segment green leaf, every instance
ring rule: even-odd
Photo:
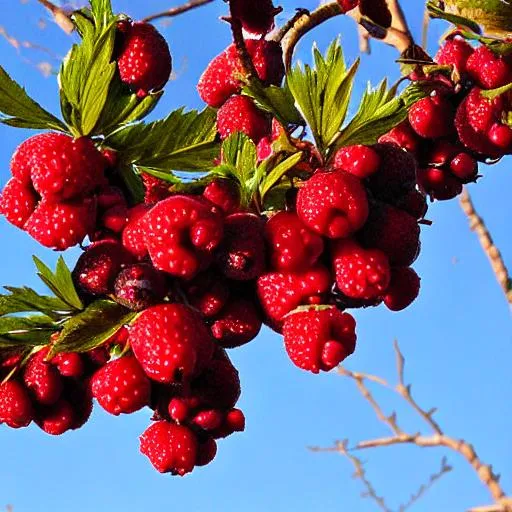
[[[33,289],[26,287],[21,288],[13,287],[4,287],[11,293],[7,294],[0,294],[0,316],[15,313],[40,312],[55,320],[68,316],[74,311],[69,305],[57,297],[45,296],[36,293]]]
[[[213,109],[207,108],[201,112],[193,111],[185,113],[183,107],[168,115],[165,119],[149,123],[138,123],[121,128],[106,138],[106,144],[122,153],[123,161],[136,166],[163,172],[174,170],[192,172],[203,172],[211,168],[212,162],[219,154],[219,145],[216,139],[216,113]]]
[[[171,172],[164,172],[146,168],[142,167],[137,167],[137,170],[145,173],[172,184],[177,184],[182,183],[182,179],[177,176]]]
[[[290,90],[295,99],[297,107],[308,124],[320,153],[325,154],[344,121],[347,112],[355,74],[359,64],[359,59],[347,70],[339,41],[337,40],[330,45],[324,57],[315,46],[313,53],[315,65],[312,69],[308,64],[303,67],[298,65],[288,73],[287,80]]]
[[[56,130],[66,132],[67,128],[62,122],[44,109],[39,104],[29,97],[25,90],[11,78],[2,66],[0,66],[0,122],[11,126],[32,129],[39,129]]]
[[[74,285],[71,273],[62,256],[58,259],[55,272],[54,272],[39,259],[35,256],[32,256],[38,271],[38,275],[45,284],[52,290],[55,295],[72,308],[76,310],[81,310],[84,306],[78,295]]]
[[[429,14],[431,18],[436,18],[443,19],[460,27],[464,27],[477,34],[481,34],[481,29],[478,23],[472,20],[465,17],[447,12],[437,6],[435,2],[429,1],[427,4],[427,9]]]
[[[46,316],[38,315],[24,317],[0,317],[0,347],[2,348],[45,345],[49,343],[51,335],[59,330],[59,326]]]
[[[303,155],[302,152],[299,152],[290,156],[278,164],[266,175],[264,180],[260,186],[260,195],[262,200],[264,200],[267,194],[275,184],[279,182],[284,175],[291,169],[301,161]]]
[[[84,311],[74,316],[66,322],[57,342],[52,348],[49,357],[61,352],[67,352],[71,351],[82,352],[91,350],[101,345],[124,325],[129,323],[135,319],[137,313],[130,311],[114,302],[106,300],[98,300],[89,305]]]
[[[103,20],[103,24],[106,25],[113,16],[113,12],[110,0],[90,0],[91,10],[92,14],[96,20]]]
[[[144,201],[145,189],[140,175],[132,165],[117,165],[116,174],[120,177],[129,193],[131,205],[135,205]]]
[[[511,90],[512,90],[512,82],[508,84],[498,88],[486,90],[481,91],[480,95],[490,100],[492,100],[501,95]]]

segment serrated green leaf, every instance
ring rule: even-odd
[[[24,128],[54,130],[66,132],[67,128],[61,121],[41,107],[39,104],[29,97],[24,88],[15,82],[8,74],[2,66],[0,66],[0,122],[12,126]]]
[[[0,318],[0,348],[28,346],[35,346],[48,344],[51,335],[59,330],[59,326],[48,317],[41,315],[36,315],[27,317],[5,317]]]
[[[137,123],[122,128],[107,137],[106,143],[121,153],[124,162],[149,169],[165,172],[174,170],[188,172],[204,172],[210,168],[214,159],[219,156],[219,144],[216,140],[216,113],[213,109],[207,108],[201,112],[193,111],[185,113],[183,107],[168,115],[165,119],[149,123]]]
[[[144,202],[145,190],[141,177],[132,165],[118,165],[116,172],[123,182],[129,194],[130,203],[133,205]]]
[[[89,305],[83,312],[79,313],[71,318],[66,322],[57,342],[52,348],[49,357],[61,352],[83,352],[91,350],[101,345],[124,325],[129,323],[135,319],[137,313],[130,311],[114,302],[105,300],[98,300]]]
[[[78,295],[74,285],[71,273],[62,256],[59,257],[56,267],[56,271],[54,272],[39,259],[33,255],[33,259],[38,271],[38,275],[45,284],[52,290],[55,295],[72,308],[76,310],[81,310],[84,306]]]
[[[0,316],[16,313],[40,312],[55,320],[68,316],[74,311],[69,305],[57,297],[45,296],[38,294],[33,289],[26,287],[20,288],[7,286],[4,288],[11,293],[0,295]]]
[[[478,23],[474,21],[459,15],[449,13],[438,7],[435,2],[429,1],[426,6],[429,14],[431,18],[436,18],[443,19],[458,26],[466,28],[477,34],[481,34],[481,29]]]
[[[290,156],[278,164],[266,175],[264,180],[260,186],[260,198],[264,201],[267,194],[275,184],[279,182],[284,175],[291,169],[301,161],[303,155],[302,152],[299,152]]]
[[[93,16],[97,21],[103,20],[103,24],[107,24],[109,20],[113,15],[113,12],[110,0],[90,0],[91,10]]]

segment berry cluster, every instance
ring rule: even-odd
[[[512,54],[500,55],[494,51],[492,46],[482,44],[475,48],[460,36],[455,34],[446,40],[435,57],[435,63],[447,69],[430,73],[417,69],[410,77],[422,84],[430,94],[416,103],[409,111],[408,119],[382,137],[381,141],[394,142],[415,155],[419,162],[418,183],[421,189],[433,199],[442,200],[451,199],[461,193],[463,184],[474,182],[478,177],[478,162],[495,161],[512,152],[512,127],[506,122],[507,114],[512,109],[512,97],[509,86],[512,82]]]

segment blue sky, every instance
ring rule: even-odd
[[[335,439],[348,438],[353,441],[388,434],[349,381],[332,373],[316,376],[298,370],[288,360],[279,337],[265,330],[250,346],[230,352],[242,378],[243,393],[240,404],[247,416],[247,431],[220,442],[216,462],[182,479],[158,474],[138,451],[138,436],[148,424],[149,412],[115,418],[97,408],[85,428],[54,439],[33,426],[17,431],[1,426],[0,509],[10,503],[16,512],[85,512],[158,510],[219,511],[376,511],[375,504],[360,498],[361,484],[351,478],[352,466],[338,454],[311,454],[307,445],[330,446]],[[421,297],[406,311],[393,314],[381,307],[357,312],[358,346],[347,367],[395,379],[392,340],[398,339],[407,360],[407,376],[420,403],[438,408],[437,418],[448,434],[471,441],[484,461],[491,462],[502,475],[502,485],[512,493],[512,403],[510,399],[512,345],[510,312],[475,236],[471,234],[456,201],[432,205],[428,215],[434,225],[422,228],[423,251],[415,266],[422,279]],[[216,19],[226,8],[219,0],[210,5],[186,14],[161,27],[170,44],[175,64],[176,79],[170,83],[154,116],[160,116],[180,106],[201,107],[194,85],[209,60],[229,43],[229,30]],[[362,454],[374,485],[395,509],[438,468],[443,451],[405,447],[383,448]],[[509,160],[481,170],[485,176],[471,191],[476,205],[483,216],[506,260],[512,263],[512,243],[508,212],[512,176]],[[3,28],[14,38],[43,46],[60,56],[66,53],[71,39],[59,31],[36,1],[1,0]],[[461,511],[490,501],[486,490],[459,456],[448,453],[448,460],[456,469],[445,477],[415,506],[414,511]],[[0,257],[0,284],[37,286],[30,257],[34,253],[51,264],[58,255],[40,247],[27,236],[0,218],[3,251]],[[45,107],[58,113],[56,77],[43,78],[35,64],[49,59],[48,53],[35,49],[16,49],[4,38],[0,38],[1,64]],[[309,59],[312,40],[323,49],[339,33],[349,62],[357,57],[356,31],[351,21],[337,17],[300,42],[299,57]],[[394,50],[373,42],[373,56],[364,56],[354,95],[359,96],[369,79],[374,84],[386,75],[393,81],[398,75]],[[27,131],[0,126],[0,183],[8,181],[10,156],[17,145],[31,134]],[[137,18],[169,7],[169,1],[114,0],[115,8]],[[423,427],[406,406],[388,392],[377,392],[388,412],[396,409],[406,428],[414,432]],[[413,32],[419,40],[422,15],[421,0],[403,2]],[[431,50],[444,30],[442,23],[433,23],[430,35]],[[280,2],[288,17],[298,5],[288,0]],[[317,1],[305,0],[299,6],[314,9]],[[66,259],[72,264],[78,253],[71,250]],[[39,20],[45,20],[46,28],[40,29]]]

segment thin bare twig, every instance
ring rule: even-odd
[[[485,223],[476,211],[468,191],[465,188],[460,197],[460,206],[467,217],[469,221],[470,229],[476,233],[482,247],[490,262],[491,266],[496,278],[502,289],[509,304],[512,305],[512,281],[499,249],[497,248]]]
[[[75,29],[74,25],[69,14],[65,10],[48,0],[37,0],[47,9],[48,9],[53,16],[54,20],[59,27],[65,32],[69,34]]]
[[[142,21],[149,22],[154,21],[154,20],[167,17],[173,17],[188,11],[207,4],[212,2],[214,0],[191,0],[183,4],[155,14],[145,17]]]

